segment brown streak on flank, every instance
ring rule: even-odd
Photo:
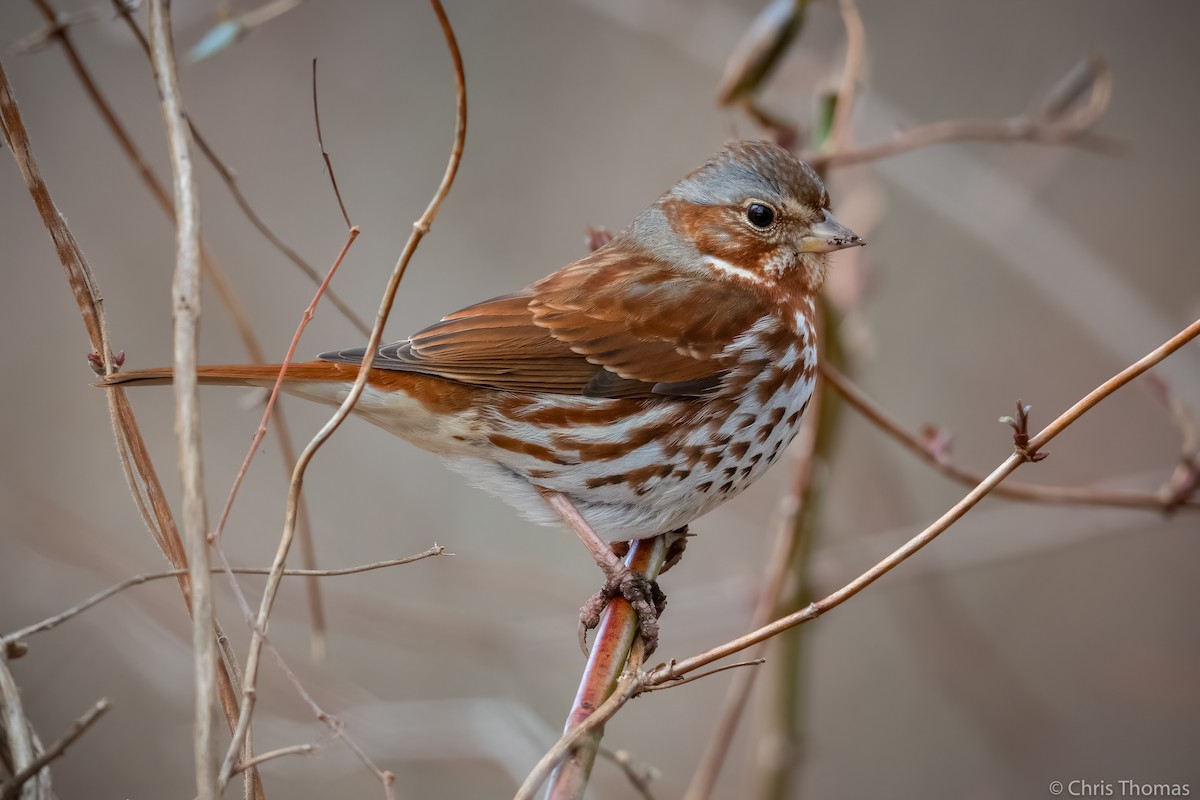
[[[753,467],[755,465],[761,460],[763,454],[760,452],[754,454],[751,458],[749,462],[749,466]]]
[[[723,494],[728,493],[732,489],[733,485],[733,481],[727,481],[720,487],[719,492]]]
[[[731,478],[735,476],[737,472],[737,467],[726,467],[723,472],[725,478]]]
[[[584,462],[614,460],[668,435],[678,427],[680,421],[674,416],[670,419],[633,429],[620,441],[604,443],[581,443],[568,434],[555,434],[551,441],[554,446],[563,450],[578,451],[580,460]]]
[[[493,434],[487,439],[493,446],[516,453],[531,456],[539,460],[562,465],[566,465],[572,463],[563,459],[552,450],[546,447],[499,434]]]
[[[713,485],[713,481],[707,481],[696,486],[696,490],[702,493],[706,493]]]
[[[752,466],[747,466],[742,468],[740,473],[740,477],[744,479],[748,477],[753,469]]]
[[[742,430],[750,426],[757,420],[755,415],[743,412],[739,415],[743,418],[737,424],[737,430]]]
[[[750,447],[750,443],[745,441],[740,441],[733,444],[730,448],[731,453],[733,454],[734,458],[739,460],[745,457]]]
[[[715,450],[709,450],[702,456],[701,461],[705,467],[711,470],[716,468],[720,462],[722,457],[721,451],[713,449]]]
[[[505,412],[510,418],[537,425],[544,425],[550,427],[564,427],[574,425],[599,425],[617,423],[646,406],[644,401],[615,400],[597,401],[597,405],[590,405],[579,407],[571,407],[548,405],[530,410],[525,410],[530,406],[538,405],[536,400],[511,405]]]
[[[691,469],[680,469],[682,470],[677,470],[671,475],[680,480],[686,479],[691,473]]]

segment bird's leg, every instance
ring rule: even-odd
[[[580,611],[579,635],[581,647],[586,654],[586,631],[598,626],[601,614],[611,598],[619,595],[628,600],[637,614],[647,656],[656,648],[658,639],[658,615],[665,605],[665,597],[655,582],[640,574],[634,573],[615,555],[610,546],[596,533],[567,496],[560,493],[537,489],[541,495],[564,522],[578,536],[606,577],[604,587],[585,603]]]

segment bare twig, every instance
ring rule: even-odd
[[[835,152],[845,149],[850,139],[852,132],[850,121],[852,115],[865,52],[865,30],[860,13],[854,0],[838,0],[847,39],[845,61],[837,95],[836,107],[830,133],[823,144],[824,148]]]
[[[189,117],[187,121],[196,145],[215,170],[233,196],[236,203],[253,226],[277,249],[317,286],[322,282],[322,275],[294,249],[285,243],[255,210],[239,187],[236,172],[223,162],[215,152]],[[145,35],[138,26],[131,9],[124,0],[111,0],[115,9],[149,57],[149,45]],[[332,291],[328,291],[329,300],[363,336],[369,336],[370,328],[345,301]],[[255,357],[256,361],[264,362],[264,358]]]
[[[102,299],[89,264],[51,196],[39,169],[10,86],[0,64],[0,112],[5,136],[29,189],[32,199],[53,242],[79,309],[93,349],[105,375],[115,372],[115,359],[110,348]],[[111,389],[106,393],[111,421],[123,470],[139,513],[169,563],[179,568],[187,563],[184,547],[156,471],[151,460],[128,398],[123,390]],[[237,664],[231,661],[222,665],[218,672],[220,700],[231,730],[237,717],[239,686],[235,686],[231,674],[237,674]],[[190,583],[188,575],[180,575],[179,582],[188,614],[192,613]],[[247,776],[255,786],[256,795],[262,796],[256,773],[250,771]]]
[[[0,644],[7,644],[53,628],[117,594],[129,588],[162,579],[189,574],[187,569],[174,569],[132,576],[99,592],[81,603],[54,616],[1,637]],[[436,545],[416,555],[345,568],[319,570],[293,569],[284,570],[283,575],[319,578],[351,575],[386,568],[408,564],[434,556],[446,555],[444,546]],[[270,568],[252,568],[236,567],[229,570],[235,574],[254,575],[270,575]],[[223,572],[222,567],[213,567],[210,571],[214,574]]]
[[[198,325],[200,316],[199,203],[194,179],[189,132],[185,123],[182,99],[177,79],[168,0],[149,0],[149,25],[152,60],[164,118],[172,166],[177,224],[176,247],[176,268],[173,286],[175,328],[174,343],[174,382],[182,496],[182,529],[187,548],[192,591],[195,682],[195,716],[194,731],[197,787],[201,800],[217,800],[219,793],[216,771],[216,643],[213,634],[214,617],[203,478],[197,370]]]
[[[358,374],[343,403],[302,452],[296,464],[290,484],[284,528],[255,622],[246,666],[240,717],[220,772],[220,784],[227,782],[236,763],[237,753],[247,732],[255,701],[257,674],[268,621],[295,529],[297,507],[307,467],[314,455],[349,415],[363,392],[392,304],[407,267],[421,240],[428,231],[454,180],[462,156],[467,122],[465,80],[461,57],[453,30],[439,0],[431,0],[452,58],[456,82],[457,109],[454,142],[443,179],[422,216],[414,224],[414,229],[395,266],[384,293]]]
[[[279,396],[282,384],[304,330],[314,317],[316,306],[359,233],[357,226],[351,226],[347,239],[310,303],[303,312],[285,355],[267,402],[258,428],[234,481],[213,535],[214,542],[219,542],[241,485],[259,446],[267,433],[269,421]]]
[[[326,150],[324,145],[320,122],[317,86],[317,61],[315,57],[312,61],[312,86],[314,118],[317,138],[322,157],[326,165],[331,184],[342,215],[347,227],[352,229],[356,226],[352,224],[338,187],[330,156]]]
[[[33,0],[49,24],[77,78],[121,149],[162,211],[175,223],[175,213],[173,200],[137,147],[131,136],[117,116],[75,47],[70,34],[69,25],[56,22],[62,18],[49,0]],[[202,238],[200,242],[201,267],[233,319],[236,328],[252,360],[261,364],[267,360],[246,312],[223,271]],[[314,653],[321,649],[324,638],[324,615],[318,583],[307,584]],[[274,416],[280,443],[279,452],[286,469],[290,470],[297,457],[284,414],[281,409]],[[182,547],[178,549],[178,559],[170,554],[171,532],[157,533],[139,493],[135,488],[135,501],[164,552],[173,564],[183,564]],[[315,553],[306,508],[301,508],[300,536],[303,561],[308,568],[316,568]],[[116,7],[134,32],[149,58],[149,42],[133,20],[127,2],[114,0]],[[222,676],[222,705],[232,728],[234,715],[229,714],[233,697]],[[159,493],[149,491],[160,529],[169,510],[155,500]],[[134,465],[129,462],[122,446],[122,462],[132,487],[137,473]],[[110,405],[127,406],[124,395],[109,392]],[[122,419],[132,421],[132,411],[120,415]],[[202,149],[206,148],[193,127],[192,131]],[[148,456],[141,461],[153,473]],[[249,214],[253,213],[247,204],[242,207]]]
[[[63,755],[69,746],[91,727],[94,722],[109,709],[110,704],[107,698],[102,698],[82,716],[54,743],[10,779],[0,783],[0,800],[16,800],[23,785],[55,759]]]
[[[630,752],[623,750],[612,750],[603,746],[598,749],[600,755],[610,760],[618,766],[626,776],[633,787],[644,800],[656,800],[650,789],[650,784],[660,775],[659,771],[653,767],[639,762]]]
[[[898,133],[886,141],[858,148],[822,153],[818,152],[802,154],[803,158],[819,170],[875,161],[934,145],[961,141],[1024,142],[1059,145],[1068,144],[1107,152],[1120,151],[1120,143],[1088,133],[1106,111],[1111,99],[1112,75],[1103,59],[1095,57],[1089,61],[1092,69],[1090,87],[1091,93],[1083,107],[1069,115],[1059,113],[1054,116],[1017,116],[1001,120],[947,120],[926,124]]]
[[[932,448],[919,436],[907,430],[884,409],[872,400],[857,386],[833,366],[823,361],[819,365],[820,373],[845,401],[878,428],[945,477],[968,486],[975,486],[983,480],[984,476],[966,470],[954,464],[941,452]],[[1014,482],[1006,482],[995,489],[994,494],[1016,500],[1054,504],[1091,505],[1164,511],[1180,508],[1195,511],[1200,509],[1200,501],[1186,498],[1173,502],[1154,493],[1113,490],[1090,487],[1056,487]]]
[[[732,663],[715,668],[659,685],[643,688],[644,692],[660,691],[677,687],[726,671],[745,667],[758,666],[765,664],[768,659],[760,657],[754,659]]]
[[[281,748],[260,754],[246,762],[237,765],[233,771],[235,775],[272,759],[289,755],[309,755],[315,752],[316,748],[311,744],[302,744]]]
[[[19,689],[8,667],[8,658],[0,648],[0,731],[6,738],[14,775],[21,774],[35,763],[36,755],[30,727],[24,712]],[[20,800],[40,800],[43,796],[43,787],[48,793],[49,785],[48,771],[31,783],[28,777],[22,782],[25,786]]]

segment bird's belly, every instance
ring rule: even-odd
[[[774,391],[746,390],[735,399],[721,398],[702,402],[613,400],[570,397],[546,398],[514,410],[493,409],[488,427],[492,432],[472,453],[445,456],[447,465],[477,485],[504,499],[536,523],[560,523],[534,487],[567,494],[600,536],[613,541],[640,538],[679,528],[745,489],[777,461],[796,433],[813,388],[812,374],[803,374],[792,382],[782,382]]]

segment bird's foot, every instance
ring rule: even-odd
[[[611,600],[616,597],[624,597],[630,604],[637,615],[647,657],[657,648],[659,633],[659,618],[667,603],[666,597],[656,581],[649,579],[644,574],[633,572],[622,564],[620,569],[609,575],[603,587],[581,607],[578,632],[581,649],[587,654],[586,632],[599,626],[601,615]]]

